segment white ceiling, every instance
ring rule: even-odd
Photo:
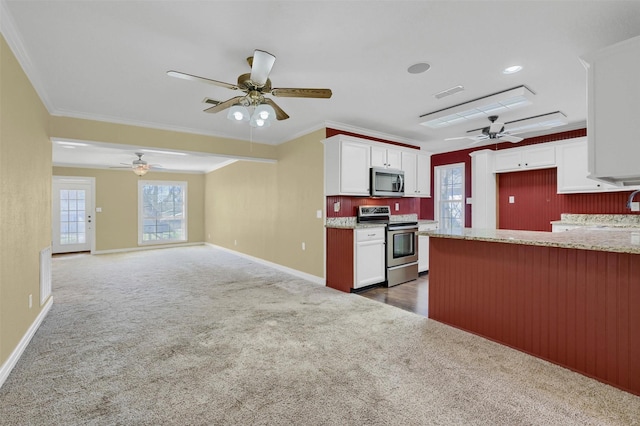
[[[587,53],[640,34],[640,1],[180,1],[34,1],[2,0],[2,31],[51,114],[185,131],[277,145],[328,123],[332,126],[417,145],[436,153],[469,147],[470,140],[443,141],[487,124],[486,118],[436,131],[420,125],[420,115],[524,84],[536,93],[532,105],[500,115],[500,121],[509,121],[560,110],[567,116],[568,128],[583,127],[586,119],[586,71],[578,58]],[[234,84],[239,74],[250,72],[245,59],[256,49],[266,50],[277,57],[270,77],[274,87],[332,88],[332,99],[273,98],[292,118],[252,132],[247,124],[229,122],[225,113],[205,114],[204,97],[225,101],[238,93],[212,85],[168,77],[167,70],[176,70]],[[85,147],[62,149],[54,143],[54,162],[61,164],[84,164],[96,154]],[[177,164],[179,156],[153,157],[144,158],[173,170],[210,170],[214,165]],[[135,147],[115,148],[110,162],[133,161]],[[423,60],[432,66],[424,74],[408,74],[407,67]],[[466,90],[439,100],[432,95],[459,84]],[[525,68],[517,74],[503,75],[501,70],[516,63]]]

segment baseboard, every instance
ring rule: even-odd
[[[53,305],[53,296],[50,296],[48,300],[43,307],[39,314],[29,328],[17,346],[6,361],[0,367],[0,387],[1,387],[22,355],[29,343]]]
[[[143,246],[119,249],[99,250],[92,252],[92,254],[104,254],[119,253],[136,251],[147,250],[170,248],[202,245],[206,243],[202,242],[193,242],[191,243],[178,243],[155,245]]]
[[[318,285],[325,286],[325,279],[321,277],[316,276],[275,263],[226,248],[224,247],[209,243],[205,243],[205,245],[231,253],[248,259],[264,265],[278,270],[286,273],[306,280]]]

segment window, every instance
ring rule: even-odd
[[[438,221],[440,229],[453,230],[459,230],[463,228],[465,223],[464,214],[464,202],[465,198],[464,177],[464,163],[434,167],[436,183],[435,189],[436,201],[434,205],[436,210],[434,215]]]
[[[186,212],[187,182],[139,181],[138,188],[139,225],[138,244],[155,244],[187,241],[187,216]]]

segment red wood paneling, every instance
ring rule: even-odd
[[[410,214],[414,213],[419,215],[419,211],[420,205],[419,198],[382,198],[360,197],[338,196],[328,196],[326,199],[326,217],[352,217],[357,215],[358,206],[363,205],[386,205],[390,206],[392,215],[405,214]],[[334,212],[334,203],[340,202],[340,212]],[[399,203],[399,211],[395,210],[395,203]]]
[[[326,286],[345,292],[350,292],[353,285],[354,272],[353,243],[353,229],[348,229],[326,228],[327,237]]]
[[[564,366],[636,394],[640,395],[640,267],[640,255],[509,244],[441,238],[430,238],[429,317],[436,320],[458,327]]]
[[[557,168],[498,174],[498,228],[505,229],[551,231],[551,221],[560,220],[561,213],[598,214],[633,214],[626,207],[626,203],[631,191],[600,193],[568,194],[557,194]],[[515,203],[509,204],[509,196],[515,196]]]
[[[494,150],[508,149],[517,146],[531,145],[586,136],[586,128],[576,130],[531,138],[526,139],[515,145],[511,143],[502,143],[480,146],[468,149],[449,152],[438,154],[434,154],[431,158],[432,171],[431,172],[431,193],[434,193],[433,185],[434,181],[433,176],[433,167],[464,162],[465,164],[465,198],[472,197],[471,184],[471,158],[469,154],[477,150],[489,149]],[[420,200],[420,219],[434,219],[434,203],[432,198],[426,198]],[[465,227],[471,227],[471,205],[465,205]]]

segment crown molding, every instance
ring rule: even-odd
[[[0,31],[4,37],[7,43],[37,94],[47,110],[51,114],[55,109],[45,90],[44,85],[30,57],[27,52],[12,15],[5,0],[0,0]]]
[[[421,148],[421,142],[411,139],[376,131],[371,130],[333,121],[325,121],[325,127],[358,134],[370,137],[391,141],[415,146],[417,148]]]

